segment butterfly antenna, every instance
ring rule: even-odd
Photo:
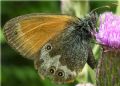
[[[91,14],[95,12],[95,11],[99,9],[106,8],[110,9],[110,6],[106,5],[107,6],[102,6],[94,9],[89,13]]]
[[[108,8],[109,9],[114,6],[118,6],[118,4],[116,3],[111,3],[111,4],[103,6],[97,8],[92,10],[90,13],[92,13],[99,9],[104,8]]]

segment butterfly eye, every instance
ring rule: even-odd
[[[50,44],[46,46],[46,50],[51,50],[52,48],[52,46]]]
[[[56,73],[55,72],[55,67],[51,66],[53,67],[50,67],[49,72],[52,74]]]
[[[56,74],[60,77],[64,77],[64,72],[62,71],[60,71]]]

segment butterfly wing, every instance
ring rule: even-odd
[[[7,40],[10,45],[11,46],[15,49],[22,55],[30,59],[33,59],[35,54],[38,52],[39,52],[40,48],[47,42],[52,38],[54,37],[65,29],[66,29],[66,27],[70,24],[68,23],[74,19],[70,16],[62,15],[43,15],[39,14],[35,13],[37,14],[29,14],[17,17],[12,19],[5,24],[4,29],[5,36]]]

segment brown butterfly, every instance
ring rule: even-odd
[[[35,67],[38,71],[38,74],[42,77],[47,77],[58,83],[66,83],[73,82],[76,77],[78,74],[83,68],[86,63],[88,63],[93,69],[95,66],[95,61],[91,48],[89,44],[92,37],[91,32],[95,27],[96,25],[97,18],[96,14],[92,13],[84,18],[85,19],[81,19],[76,17],[65,15],[42,15],[38,13],[34,13],[36,14],[29,14],[17,17],[12,19],[5,24],[4,29],[4,33],[7,40],[11,47],[12,47],[22,55],[29,59],[35,60],[34,61]]]

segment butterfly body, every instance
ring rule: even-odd
[[[35,64],[35,68],[37,69],[40,76],[44,76],[49,78],[58,83],[65,83],[74,81],[75,78],[78,74],[83,68],[86,63],[88,63],[93,69],[94,67],[95,60],[94,58],[89,43],[92,36],[90,30],[94,29],[95,28],[96,20],[96,16],[92,15],[84,19],[80,19],[76,17],[67,16],[63,15],[46,15],[32,14],[28,14],[30,15],[22,16],[18,17],[11,20],[4,26],[5,30],[4,30],[6,38],[7,39],[9,44],[24,56],[25,56],[30,59],[33,59]]]

